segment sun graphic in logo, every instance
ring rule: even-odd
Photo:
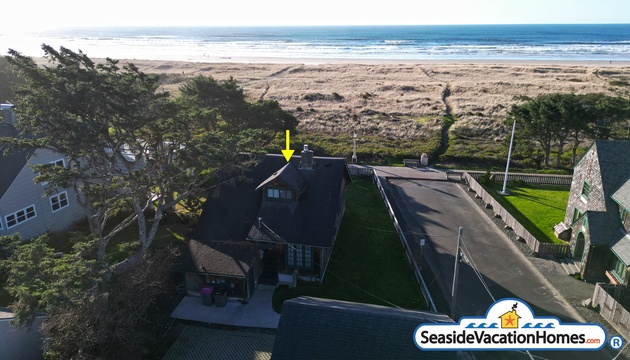
[[[518,303],[516,303],[511,307],[513,308],[509,311],[498,317],[501,319],[501,328],[510,328],[508,329],[518,328],[518,319],[520,319],[520,315],[517,315],[516,310]]]

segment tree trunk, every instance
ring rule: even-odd
[[[559,146],[557,154],[556,167],[558,168],[562,167],[562,156],[564,152],[564,145],[565,145],[564,141],[559,142]]]

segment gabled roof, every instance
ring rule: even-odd
[[[31,153],[30,151],[21,151],[13,152],[8,155],[2,155],[6,147],[0,144],[0,167],[2,174],[0,177],[0,199],[2,198],[13,182],[22,169],[24,168]],[[14,138],[20,135],[13,125],[0,123],[0,137]]]
[[[596,148],[604,192],[604,196],[609,197],[630,179],[630,141],[612,140],[597,140],[593,143]]]
[[[305,180],[307,187],[298,201],[289,202],[285,201],[263,201],[257,214],[256,219],[248,235],[248,239],[255,240],[281,242],[313,246],[330,247],[337,229],[335,227],[339,206],[342,200],[341,185],[344,180],[351,180],[345,160],[341,158],[330,158],[314,157],[314,164],[313,169],[296,170],[301,158],[293,157],[290,163],[286,165],[284,169],[293,168]],[[282,156],[277,156],[283,160]]]
[[[616,236],[613,240],[610,245],[612,250],[614,254],[628,266],[630,266],[630,236],[623,231],[616,232]]]
[[[630,179],[629,179],[614,193],[613,193],[612,197],[619,205],[623,206],[626,210],[630,210]]]
[[[617,232],[619,226],[615,223],[611,224],[611,216],[607,212],[595,211],[588,211],[583,215],[586,217],[588,225],[590,241],[591,245],[610,245],[611,240]]]
[[[284,302],[271,360],[331,359],[456,359],[456,352],[446,352],[442,351],[428,352],[418,349],[413,342],[414,331],[422,323],[453,323],[447,315],[436,313],[399,309],[382,306],[308,297],[299,297]]]
[[[280,180],[294,192],[299,195],[303,192],[307,185],[306,181],[300,174],[296,167],[289,162],[283,167],[279,170],[275,172],[258,186],[256,190],[262,189],[265,186],[275,181],[276,180]]]

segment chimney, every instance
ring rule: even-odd
[[[308,149],[308,145],[305,144],[304,147],[303,151],[301,153],[301,160],[299,166],[300,169],[313,169],[313,151],[312,151]]]
[[[2,118],[3,124],[8,125],[14,125],[17,119],[17,116],[14,110],[14,105],[12,104],[0,104],[0,109],[2,114]]]

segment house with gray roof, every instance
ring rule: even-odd
[[[189,243],[179,270],[184,274],[188,295],[198,295],[203,286],[221,286],[227,289],[228,297],[247,302],[258,283],[276,284],[281,283],[294,284],[297,278],[312,281],[323,281],[345,208],[345,185],[352,180],[344,158],[314,157],[306,145],[300,156],[293,156],[288,163],[283,156],[269,154],[261,157],[255,166],[248,170],[242,180],[229,184],[225,184],[214,190],[207,198],[193,239]]]
[[[375,305],[309,297],[299,297],[284,302],[271,358],[273,360],[311,360],[324,359],[328,360],[367,359],[457,359],[457,351],[424,351],[415,346],[414,339],[414,332],[419,325],[425,323],[453,323],[453,320],[444,314],[395,308]]]
[[[5,148],[0,143],[0,236],[9,235],[19,233],[22,239],[27,239],[41,235],[45,233],[65,230],[75,222],[85,218],[85,211],[76,201],[75,192],[71,189],[59,189],[52,194],[45,196],[46,184],[35,184],[34,179],[37,175],[30,166],[38,164],[52,164],[58,166],[66,166],[66,158],[62,155],[45,149],[18,151],[3,156]],[[16,119],[13,105],[3,103],[0,107],[2,114],[0,125],[0,137],[17,137],[21,136],[14,126]]]
[[[574,261],[578,263],[582,277],[589,281],[607,281],[614,284],[629,285],[628,269],[630,262],[630,218],[628,214],[630,210],[630,141],[596,140],[575,167],[567,208],[564,221],[556,226],[555,231],[559,238],[569,241]]]

